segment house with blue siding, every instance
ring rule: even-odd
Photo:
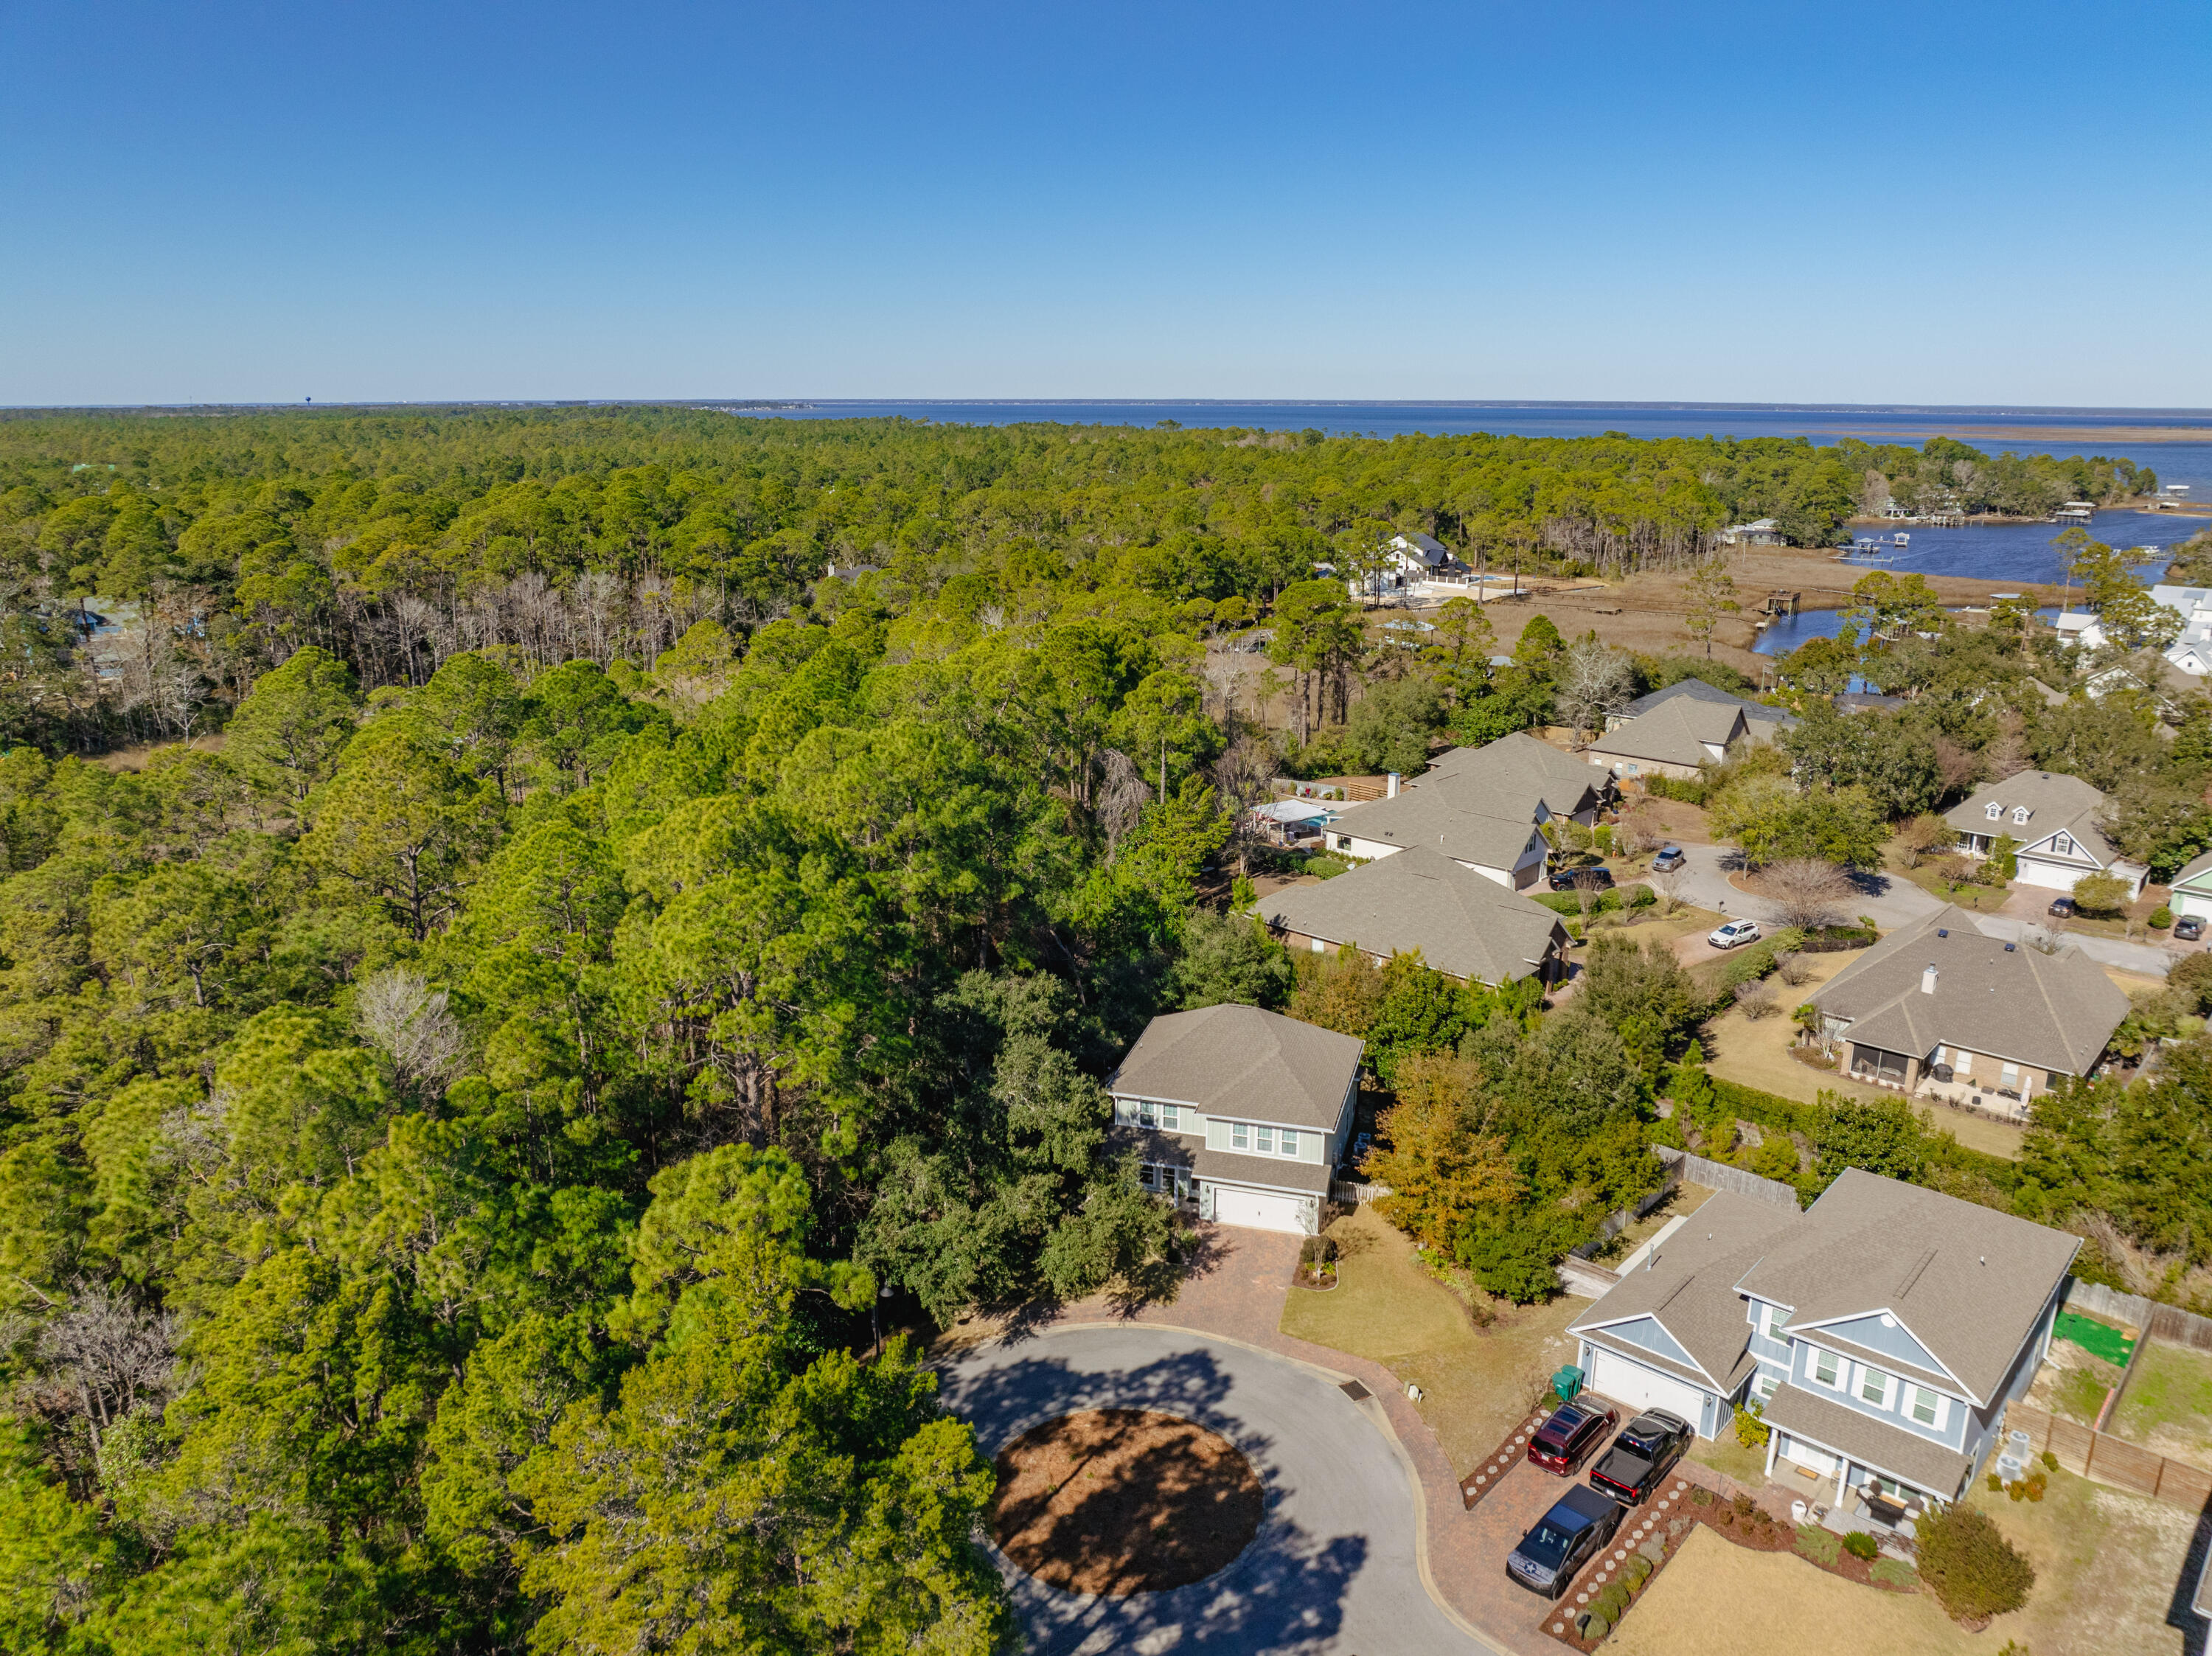
[[[1723,1192],[1666,1232],[1574,1325],[1590,1389],[1637,1409],[1663,1407],[1685,1416],[1709,1438],[1725,1429],[1738,1404],[1757,1404],[1771,1429],[1767,1475],[1802,1483],[1808,1495],[1843,1508],[1878,1496],[1909,1513],[1956,1498],[1996,1447],[2006,1404],[2026,1392],[2044,1356],[2078,1238],[1917,1186],[1851,1168],[1802,1214]]]

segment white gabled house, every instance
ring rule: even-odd
[[[1944,816],[1946,823],[1959,834],[1960,851],[1972,858],[1986,858],[1997,840],[2008,837],[2017,845],[2017,880],[2025,884],[2067,892],[2085,875],[2107,871],[2126,881],[2130,901],[2140,895],[2148,868],[2124,859],[2106,837],[2098,822],[2106,805],[2106,796],[2086,781],[2063,773],[2026,770],[2005,779],[1985,784]]]

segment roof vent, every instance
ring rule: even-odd
[[[1939,938],[1948,938],[1948,929],[1939,929],[1936,934]]]
[[[1924,968],[1921,980],[1921,991],[1923,994],[1931,995],[1935,992],[1939,974],[1936,967],[1931,962]]]

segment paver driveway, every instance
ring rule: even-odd
[[[1191,1332],[1133,1325],[1060,1328],[977,1347],[945,1362],[944,1400],[974,1425],[987,1455],[1034,1423],[1074,1410],[1110,1406],[1162,1409],[1227,1435],[1255,1465],[1267,1489],[1267,1510],[1259,1534],[1236,1562],[1208,1580],[1167,1592],[1116,1598],[1074,1596],[1042,1585],[994,1553],[1009,1582],[1033,1651],[1060,1656],[1109,1652],[1366,1653],[1366,1656],[1475,1656],[1485,1647],[1437,1607],[1422,1584],[1416,1562],[1416,1494],[1406,1459],[1364,1404],[1302,1364]]]

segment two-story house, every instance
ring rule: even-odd
[[[1154,1018],[1106,1083],[1115,1110],[1114,1148],[1136,1155],[1144,1186],[1218,1223],[1311,1234],[1319,1229],[1321,1210],[1354,1123],[1362,1041],[1249,1005],[1226,1004]]]
[[[1751,728],[1742,708],[1733,702],[1714,703],[1691,695],[1666,700],[1651,711],[1619,725],[1593,740],[1585,749],[1591,763],[1607,767],[1614,776],[1631,779],[1656,774],[1682,779],[1694,779],[1704,765],[1725,761],[1732,749],[1751,738]]]
[[[1725,1428],[1735,1405],[1757,1401],[1770,1428],[1768,1476],[1803,1478],[1808,1493],[1841,1507],[1878,1495],[1910,1513],[1957,1498],[2000,1437],[2004,1406],[2027,1392],[2045,1351],[2078,1238],[1918,1186],[1850,1168],[1803,1214],[1724,1192],[1716,1195],[1656,1240],[1638,1264],[1572,1325],[1591,1389],[1636,1409],[1660,1406],[1680,1414],[1709,1438]]]
[[[2063,1077],[2092,1074],[2131,1005],[2129,998],[2095,962],[2075,949],[2053,955],[1982,934],[1965,911],[1949,906],[1888,934],[1808,998],[1820,1014],[1818,1038],[1842,1049],[1842,1068],[1856,1080],[2024,1119],[2033,1100]]]
[[[1944,822],[1958,833],[1960,849],[1971,858],[1986,858],[1997,840],[2008,837],[2016,845],[2017,881],[2024,884],[2069,892],[2084,876],[2109,871],[2126,881],[2130,901],[2140,893],[2148,869],[2123,858],[2098,823],[2106,807],[2106,796],[2085,780],[2065,773],[2027,771],[1984,785],[1945,816]]]

